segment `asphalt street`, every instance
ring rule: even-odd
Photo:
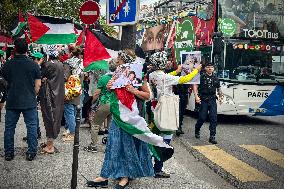
[[[22,116],[18,123],[15,136],[15,159],[10,162],[4,160],[3,144],[4,122],[0,123],[0,153],[2,157],[0,159],[0,189],[65,189],[70,188],[71,178],[72,155],[73,143],[63,143],[60,136],[55,143],[60,152],[52,155],[43,155],[39,154],[35,160],[29,163],[25,159],[26,143],[21,139],[27,134]],[[165,171],[171,174],[171,178],[167,179],[143,178],[132,181],[129,188],[154,189],[173,189],[177,188],[192,189],[235,189],[232,185],[217,174],[201,161],[195,158],[193,154],[178,140],[174,140],[173,144],[175,151],[174,157],[165,163]],[[101,145],[99,153],[93,153],[82,151],[83,147],[89,143],[90,137],[89,128],[84,126],[80,130],[80,144],[78,182],[78,189],[87,188],[85,184],[86,180],[79,174],[83,174],[87,179],[91,179],[98,175],[103,162],[104,152],[104,145]],[[40,120],[41,130],[44,137],[44,129],[41,118]],[[110,182],[110,188],[113,186],[115,181]],[[5,114],[2,111],[2,121]],[[44,138],[38,142],[44,142]]]
[[[194,138],[194,125],[196,121],[196,115],[190,115],[185,118],[184,125],[185,134],[180,137],[175,137],[173,144],[175,151],[174,157],[165,163],[165,171],[171,174],[171,179],[142,178],[132,181],[129,188],[170,189],[180,188],[197,189],[232,189],[236,188],[247,189],[284,189],[284,116],[270,117],[226,116],[218,116],[218,122],[217,137],[218,145],[211,145],[208,141],[209,132],[207,123],[203,126],[200,140]],[[16,156],[14,160],[10,162],[4,161],[4,157],[0,158],[0,189],[12,188],[19,189],[28,189],[32,188],[39,189],[43,188],[54,189],[64,189],[70,188],[72,159],[72,151],[73,147],[72,143],[63,143],[60,136],[56,141],[56,145],[60,152],[52,155],[43,155],[39,154],[35,160],[31,162],[27,162],[24,156],[27,144],[21,139],[26,135],[25,125],[21,117],[16,130],[15,141]],[[82,125],[80,129],[80,144],[78,182],[78,188],[86,188],[86,181],[81,174],[88,179],[91,179],[98,175],[104,158],[104,145],[100,144],[100,150],[97,154],[83,151],[83,147],[89,143],[90,139],[89,129],[86,125]],[[4,156],[3,147],[4,121],[0,128],[0,155]],[[44,137],[44,129],[41,118],[40,120],[41,130]],[[114,185],[115,181],[111,181],[110,188]],[[44,138],[38,142],[44,142]]]
[[[217,145],[211,145],[208,141],[209,134],[208,123],[205,124],[201,131],[201,139],[199,140],[194,138],[194,126],[196,122],[197,114],[191,114],[185,119],[184,128],[186,134],[178,138],[178,141],[182,143],[187,150],[197,159],[207,165],[214,172],[237,188],[254,189],[256,188],[261,189],[284,189],[284,116],[268,117],[236,116],[218,116]]]

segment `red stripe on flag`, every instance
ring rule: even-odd
[[[90,30],[86,30],[85,35],[86,36],[85,41],[84,59],[83,63],[84,67],[87,67],[90,63],[95,62],[97,61],[111,58],[111,57],[105,48],[102,44]]]
[[[131,93],[127,91],[125,87],[123,88],[117,88],[116,87],[115,92],[119,101],[125,106],[132,111],[132,106],[135,100],[135,98],[134,94]]]
[[[34,16],[28,13],[28,22],[30,30],[31,38],[34,43],[36,41],[41,37],[51,28],[48,27],[44,24],[38,19]]]

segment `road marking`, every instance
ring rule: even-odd
[[[239,160],[233,156],[229,154],[223,150],[214,145],[207,145],[205,146],[193,146],[193,148],[197,150],[201,153],[207,158],[214,163],[223,168],[223,169],[242,182],[265,181],[269,181],[273,180],[272,178],[268,176],[247,164]]]
[[[240,145],[240,147],[242,147],[251,152],[265,159],[270,162],[275,164],[283,168],[284,168],[284,155],[280,153],[270,149],[264,146],[260,145]]]

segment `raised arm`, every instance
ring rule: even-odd
[[[202,65],[200,63],[192,72],[185,76],[181,76],[179,80],[179,84],[183,84],[188,82],[192,80],[198,73],[202,69]]]

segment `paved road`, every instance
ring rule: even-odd
[[[24,155],[26,148],[26,143],[21,140],[26,134],[25,126],[23,123],[23,119],[21,118],[18,124],[16,131],[15,145],[16,149],[16,156],[14,160],[10,162],[4,161],[4,158],[0,157],[0,189],[64,189],[70,188],[72,157],[72,143],[63,143],[60,139],[56,140],[56,145],[61,152],[51,155],[38,155],[36,160],[31,162],[27,162]],[[133,181],[129,188],[150,189],[174,189],[178,188],[193,189],[234,189],[234,187],[215,173],[202,162],[196,159],[179,140],[175,140],[173,144],[175,148],[175,156],[165,163],[165,170],[171,174],[171,179],[158,179],[152,178],[138,179]],[[90,138],[89,129],[85,127],[80,129],[80,142],[81,144],[79,156],[79,170],[87,179],[91,179],[99,173],[102,163],[104,155],[103,151],[104,147],[102,144],[100,152],[96,153],[89,153],[82,150],[83,146],[87,145]],[[3,121],[0,125],[0,153],[3,157],[3,141],[4,125]],[[82,176],[78,175],[78,189],[87,188],[85,185],[85,180]],[[42,120],[40,120],[41,125],[41,129],[44,133],[44,129],[42,125]],[[40,142],[44,142],[43,138]],[[112,182],[110,186],[114,186]]]
[[[191,153],[199,160],[204,163],[220,176],[238,188],[253,189],[284,189],[284,116],[270,117],[229,116],[219,116],[218,119],[219,123],[217,131],[217,139],[219,143],[216,145],[211,145],[208,142],[209,131],[208,130],[208,123],[206,123],[202,129],[201,140],[194,139],[194,125],[196,122],[196,115],[191,115],[185,119],[185,128],[186,134],[178,138],[178,141],[182,143],[190,153]]]

